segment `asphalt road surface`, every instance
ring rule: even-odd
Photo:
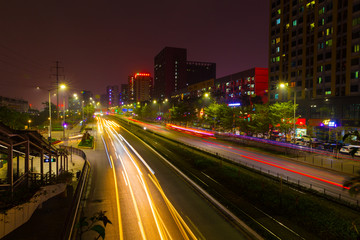
[[[110,120],[99,119],[97,127],[93,129],[92,134],[97,138],[95,150],[85,151],[93,168],[88,186],[86,204],[84,210],[84,216],[90,216],[100,210],[104,211],[112,223],[106,227],[106,239],[248,239],[255,237],[249,231],[232,224],[207,200],[202,196],[164,161],[160,156],[153,151],[140,140]],[[87,237],[95,236],[93,232],[86,232],[83,237]]]

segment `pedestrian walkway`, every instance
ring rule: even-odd
[[[32,216],[29,221],[7,235],[2,239],[6,240],[10,240],[14,239],[19,240],[52,239],[60,239],[64,226],[68,212],[70,208],[73,197],[73,193],[76,187],[69,188],[69,186],[65,192],[57,196],[50,199],[42,204],[42,207],[37,209]],[[72,159],[69,155],[69,171],[74,172],[74,181],[76,178],[76,172],[82,169],[84,162],[82,158],[76,155],[72,155]]]

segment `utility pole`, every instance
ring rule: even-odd
[[[59,69],[64,69],[63,67],[59,67],[59,63],[61,62],[57,61],[55,62],[56,66],[54,67],[52,67],[56,69],[56,73],[51,75],[56,77],[56,90],[57,102],[56,107],[57,115],[57,119],[59,119],[59,77],[64,77],[64,75],[59,75]]]

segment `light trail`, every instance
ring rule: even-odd
[[[141,156],[121,134],[117,133],[114,127],[119,127],[109,122],[111,121],[104,120],[105,129],[109,136],[117,140],[116,143],[122,148],[138,174],[136,177],[139,181],[145,194],[160,239],[173,239],[162,218],[153,200],[152,195],[146,181],[145,181],[143,172],[135,159],[135,154],[137,159],[141,161],[148,171],[151,180],[158,190],[180,232],[184,239],[197,239],[189,227],[166,196],[155,176],[155,173],[152,169]],[[146,239],[146,235],[142,221],[141,214],[139,210],[133,188],[125,162],[121,155],[117,154],[119,161],[123,168],[122,174],[125,182],[125,185],[128,186],[134,207],[136,213],[141,234],[144,240]],[[112,143],[114,149],[116,150],[116,145]]]
[[[113,161],[110,155],[110,161],[111,159],[110,165],[113,173],[115,188],[116,203],[117,207],[117,214],[118,220],[119,234],[120,240],[123,240],[123,235],[122,224],[121,217],[120,202],[119,198],[118,187],[116,175],[115,170],[113,167],[112,169]],[[107,147],[104,140],[102,135],[101,135],[106,151],[109,160],[109,156],[107,151]]]
[[[282,167],[281,164],[277,164],[269,161],[269,160],[264,161],[257,158],[244,155],[237,152],[240,151],[241,153],[241,150],[235,149],[232,151],[227,150],[228,147],[220,144],[213,143],[206,141],[202,140],[205,142],[216,146],[224,151],[229,152],[254,161],[268,165],[274,167],[287,171],[300,175],[317,180],[323,182],[340,187],[345,189],[349,189],[348,187],[344,187],[342,184],[338,183],[328,180],[318,177],[305,173],[299,171],[293,170],[283,165]]]
[[[133,203],[137,218],[138,218],[138,223],[142,237],[145,240],[146,240],[146,237],[142,222],[141,218],[137,204],[133,191],[132,186],[127,173],[126,166],[125,166],[123,161],[121,157],[120,160],[122,164],[126,178],[128,183],[128,187],[132,198]]]

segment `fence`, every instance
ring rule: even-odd
[[[352,158],[347,155],[340,154],[337,152],[329,152],[321,150],[303,146],[299,146],[289,143],[278,142],[270,140],[246,136],[236,136],[228,134],[217,135],[219,138],[232,141],[245,145],[259,148],[283,153],[284,155],[292,160],[302,162],[311,165],[324,168],[329,169],[348,174],[356,174],[360,169],[360,159],[356,158]]]
[[[91,168],[90,164],[87,159],[86,154],[81,150],[76,148],[65,146],[65,147],[71,154],[75,154],[81,157],[86,161],[81,172],[80,178],[76,188],[71,206],[68,213],[66,224],[63,231],[62,235],[62,239],[67,240],[76,239],[77,235],[77,229],[74,228],[76,222],[78,222],[80,218],[80,210],[83,206],[84,202],[80,201],[84,198],[85,190],[87,182]]]

